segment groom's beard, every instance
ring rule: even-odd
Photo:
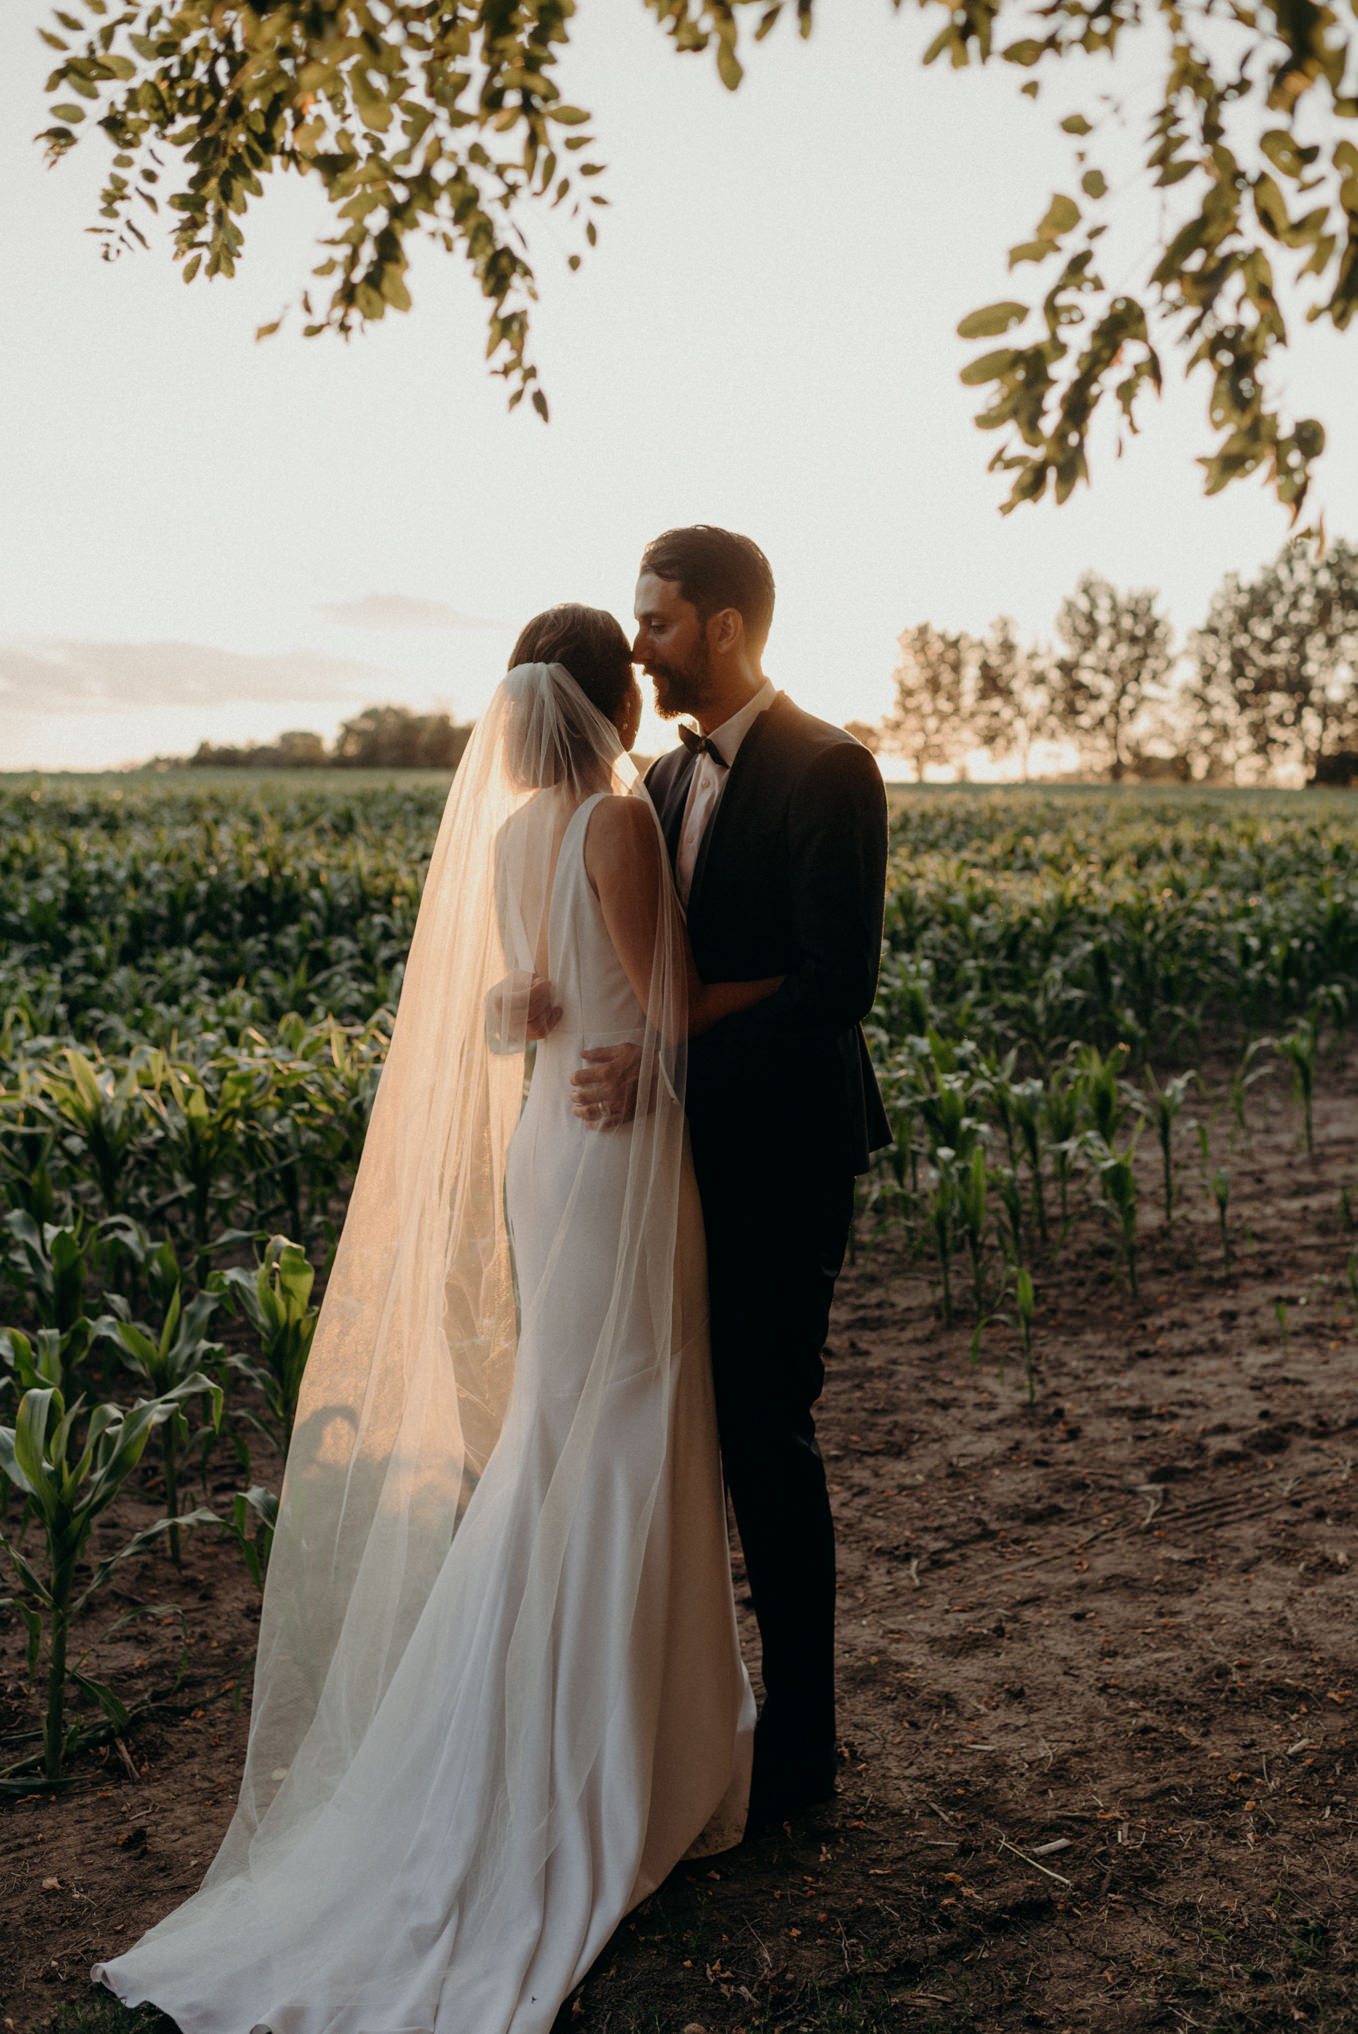
[[[707,642],[703,640],[698,643],[688,660],[683,665],[675,666],[652,660],[643,667],[655,686],[655,710],[660,719],[673,719],[683,715],[696,716],[707,701],[710,690],[710,664]]]

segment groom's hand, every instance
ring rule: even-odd
[[[573,1109],[575,1115],[592,1128],[605,1129],[617,1127],[633,1119],[637,1111],[638,1085],[642,1053],[639,1044],[629,1042],[614,1046],[586,1049],[582,1055],[583,1063],[572,1076]]]

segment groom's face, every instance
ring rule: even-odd
[[[698,713],[706,701],[710,690],[709,656],[705,630],[695,606],[681,596],[678,583],[645,571],[638,580],[634,610],[637,624],[632,657],[654,681],[657,714],[664,719]]]

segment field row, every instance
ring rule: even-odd
[[[53,1782],[73,1750],[127,1720],[119,1694],[67,1659],[68,1635],[127,1555],[155,1543],[176,1561],[183,1530],[224,1526],[259,1576],[275,1497],[251,1476],[252,1448],[284,1451],[315,1318],[313,1281],[328,1265],[364,1134],[441,799],[440,786],[205,788],[169,783],[118,790],[0,792],[0,1456],[5,1531],[45,1719],[0,1751],[0,1786]],[[1034,1392],[1033,1332],[1045,1276],[1059,1256],[1089,1245],[1134,1294],[1145,1197],[1170,1225],[1194,1195],[1215,1220],[1225,1263],[1232,1249],[1230,1156],[1209,1131],[1208,1103],[1242,1130],[1255,1080],[1280,1065],[1291,1078],[1304,1143],[1327,1032],[1342,1033],[1358,981],[1358,824],[1346,803],[1296,797],[1086,796],[993,791],[898,800],[880,996],[869,1027],[894,1139],[860,1189],[857,1250],[886,1234],[931,1275],[942,1321],[1015,1325]],[[124,1491],[155,1499],[161,1522],[121,1542],[101,1523]],[[240,1485],[228,1511],[207,1509],[225,1461]],[[1192,1063],[1215,1069],[1210,1098]]]

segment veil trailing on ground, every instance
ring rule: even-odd
[[[298,1837],[325,1817],[382,1703],[441,1704],[445,1688],[419,1683],[423,1626],[440,1621],[431,1664],[485,1647],[466,1574],[495,1544],[492,1461],[518,1395],[552,1377],[551,1277],[529,1292],[517,1278],[507,1210],[506,1161],[534,1060],[524,1035],[527,978],[534,969],[556,981],[568,958],[553,949],[553,877],[563,836],[582,803],[598,794],[647,797],[613,727],[558,664],[516,666],[499,686],[456,772],[427,876],[390,1047],[305,1377],[265,1591],[247,1760],[238,1810],[200,1893],[156,1932],[170,1932],[210,1896],[284,1866]],[[624,1131],[581,1132],[581,1153],[599,1136],[626,1140],[626,1181],[616,1254],[593,1266],[586,1358],[560,1381],[545,1496],[514,1584],[500,1743],[468,1747],[486,1803],[485,1847],[501,1849],[516,1880],[542,1867],[583,1783],[606,1719],[608,1689],[557,1744],[540,1720],[553,1714],[553,1614],[574,1516],[599,1469],[591,1444],[610,1385],[641,1363],[668,1365],[705,1324],[675,1285],[672,1248],[682,1183],[685,965],[682,931],[658,828],[655,866],[644,856],[637,880],[655,884],[657,933],[640,1039],[640,1109]],[[569,1267],[586,1212],[574,1187],[560,1195],[547,1263]],[[654,1452],[652,1495],[665,1471],[664,1417],[644,1445]],[[646,1520],[637,1519],[633,1571],[640,1592]]]

